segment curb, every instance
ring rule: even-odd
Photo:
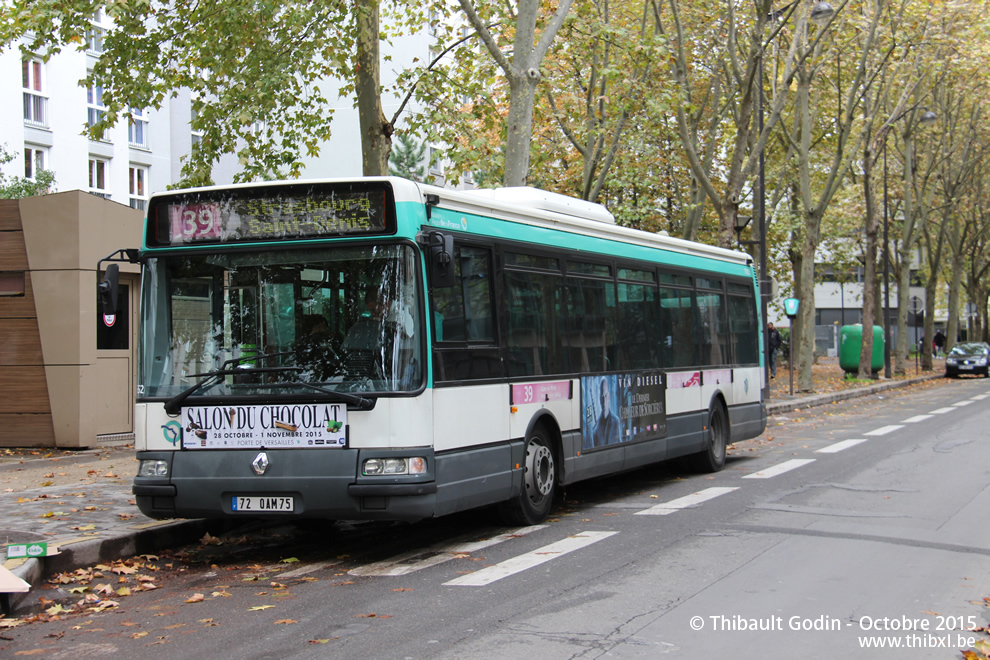
[[[767,403],[767,413],[768,417],[793,411],[800,408],[809,408],[870,395],[894,389],[899,389],[914,384],[942,378],[942,374],[932,374],[909,379],[888,381],[860,388],[852,388],[829,394],[815,395],[790,400],[777,403]]]
[[[152,554],[169,545],[183,545],[200,539],[205,533],[220,534],[235,527],[239,521],[230,521],[219,519],[182,519],[176,520],[155,521],[141,526],[142,528],[127,534],[104,538],[97,537],[65,540],[61,543],[53,542],[58,548],[59,554],[46,557],[9,560],[3,564],[17,576],[32,586],[28,592],[9,594],[10,614],[16,614],[19,607],[41,581],[58,573],[68,572],[84,566],[144,554]]]

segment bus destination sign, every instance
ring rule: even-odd
[[[209,242],[215,243],[380,233],[386,230],[386,190],[343,191],[312,188],[304,192],[288,194],[275,193],[250,197],[240,196],[223,199],[209,199],[205,195],[165,204],[160,210],[159,227],[167,223],[169,238],[162,243],[173,246]]]

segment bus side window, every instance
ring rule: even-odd
[[[720,292],[698,290],[696,297],[696,314],[698,344],[700,361],[700,366],[713,366],[727,364],[728,341],[725,325],[725,312],[724,295]]]
[[[728,300],[729,334],[733,349],[733,360],[735,364],[759,364],[757,326],[755,316],[755,308],[752,293],[747,297],[736,295],[729,295]]]
[[[657,312],[658,306],[656,286],[636,283],[618,282],[618,323],[619,369],[649,369],[661,366],[661,350],[660,324]]]
[[[690,290],[661,287],[661,343],[665,366],[674,368],[693,366],[697,364],[695,356],[695,336],[693,320],[694,292]]]
[[[492,305],[491,257],[488,249],[457,245],[454,250],[455,286],[432,289],[434,309],[434,333],[437,341],[447,342],[464,341],[490,343],[495,341]]]
[[[502,373],[495,332],[492,262],[492,251],[487,248],[454,244],[454,286],[433,288],[431,294],[434,350],[434,373],[436,381],[465,381],[501,377]]]

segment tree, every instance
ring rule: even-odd
[[[524,186],[528,177],[533,126],[533,111],[537,87],[542,78],[540,67],[544,57],[570,8],[573,0],[559,0],[557,8],[537,38],[539,0],[518,0],[516,8],[493,2],[487,6],[468,0],[459,0],[460,5],[478,36],[506,78],[509,88],[509,105],[506,126],[505,166],[503,182],[504,186]],[[507,57],[492,31],[492,25],[512,24],[513,28],[511,59]],[[509,16],[500,15],[504,8]]]
[[[55,183],[55,176],[53,172],[48,170],[42,170],[36,173],[33,180],[16,176],[9,177],[0,170],[0,199],[18,199],[51,193]],[[0,167],[15,159],[15,155],[7,152],[6,145],[0,145]]]
[[[379,0],[312,2],[277,0],[235,0],[217,3],[191,3],[168,0],[123,0],[104,5],[115,26],[105,37],[102,51],[85,83],[101,85],[106,113],[88,132],[93,139],[130,114],[131,108],[158,108],[181,90],[188,90],[192,100],[192,128],[203,136],[183,167],[183,185],[209,184],[213,166],[223,154],[236,154],[242,169],[235,177],[238,181],[300,175],[303,155],[315,156],[329,136],[337,90],[344,96],[355,93],[362,130],[365,174],[386,174],[392,122],[385,120],[381,108],[379,74]],[[47,58],[65,48],[84,48],[94,12],[103,4],[92,0],[15,0],[0,6],[0,44],[7,45],[23,39],[23,49]],[[341,81],[331,99],[327,81]],[[417,13],[412,12],[407,27],[415,27]]]
[[[556,147],[545,159],[568,165],[575,163],[577,167],[565,168],[579,171],[580,181],[574,187],[582,199],[597,201],[621,146],[624,132],[632,120],[642,109],[644,96],[651,95],[653,102],[660,102],[666,95],[662,87],[646,84],[650,74],[659,68],[663,53],[657,43],[648,0],[639,5],[621,2],[614,8],[608,0],[592,0],[581,4],[571,12],[546,59],[548,84],[543,95],[549,111],[566,141],[545,140]],[[569,181],[576,176],[563,177]]]
[[[417,144],[414,138],[405,133],[398,133],[398,143],[391,152],[389,171],[389,175],[402,177],[419,182],[423,181],[425,170],[423,163],[426,146],[425,142]]]

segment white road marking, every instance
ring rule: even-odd
[[[658,504],[652,507],[636,513],[635,515],[668,515],[682,509],[692,507],[719,496],[738,489],[738,487],[711,487],[665,503]]]
[[[487,567],[444,583],[448,586],[485,586],[494,582],[590,545],[618,533],[619,532],[599,532],[585,531],[525,554],[512,558],[493,566]]]
[[[982,395],[977,395],[972,397],[971,396],[972,400],[977,401],[986,399],[986,398],[990,397],[990,394],[980,394]]]
[[[844,440],[815,451],[817,453],[822,453],[831,454],[839,452],[867,441],[864,437],[863,439],[852,439]]]
[[[952,404],[953,407],[960,407],[968,405],[969,405],[974,401],[966,400],[962,401]]]
[[[335,565],[340,563],[340,560],[330,560],[328,561],[322,561],[286,572],[277,574],[278,579],[298,577],[320,570],[327,567]]]
[[[933,417],[933,415],[930,414],[926,415],[917,415],[913,417],[903,420],[903,423],[914,423],[922,421],[929,419]]]
[[[931,411],[930,414],[943,414],[954,411],[954,408],[950,407],[944,407],[939,409]]]
[[[358,576],[402,576],[426,568],[437,565],[496,544],[546,528],[548,525],[538,525],[516,529],[493,537],[474,541],[439,544],[401,554],[389,559],[352,569],[348,574]]]
[[[883,427],[864,433],[864,435],[869,436],[883,436],[904,427],[901,425],[890,425]]]
[[[764,470],[743,476],[742,478],[761,479],[771,478],[813,462],[817,459],[792,459],[776,465]]]

